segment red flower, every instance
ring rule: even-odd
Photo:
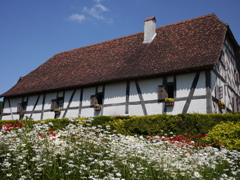
[[[197,137],[198,138],[202,136],[201,134],[198,134]]]
[[[45,135],[39,132],[38,131],[38,135],[42,137],[43,139],[45,136]]]

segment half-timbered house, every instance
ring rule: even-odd
[[[144,22],[144,31],[139,33],[60,53],[55,55],[36,69],[20,79],[11,89],[1,95],[4,99],[3,108],[1,119],[18,119],[27,116],[37,120],[58,117],[89,117],[101,115],[141,115],[164,114],[195,113],[224,113],[232,111],[239,111],[239,70],[240,48],[228,25],[217,18],[214,14],[211,14],[156,28],[156,17],[147,18]],[[165,102],[166,98],[170,98],[171,102]]]

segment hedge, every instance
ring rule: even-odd
[[[92,117],[93,120],[88,122],[91,126],[95,126],[102,125],[104,129],[104,127],[110,125],[112,130],[122,134],[129,135],[133,135],[137,134],[147,136],[161,135],[173,133],[177,135],[179,134],[188,133],[193,135],[202,134],[207,134],[213,127],[221,122],[239,122],[240,118],[240,114],[235,114],[231,113],[227,114],[199,114],[195,113],[193,114],[165,115],[165,114],[158,115],[138,116],[102,116]],[[52,122],[53,125],[52,130],[63,128],[70,123],[77,123],[77,121],[72,121],[67,118],[61,119],[50,119],[39,121],[32,121],[35,123],[47,123]],[[28,118],[27,119],[20,121],[13,120],[9,121],[3,120],[0,121],[0,125],[3,125],[9,122],[13,124],[16,123],[26,123],[32,120]],[[75,118],[79,120],[83,120],[85,119],[79,118]]]

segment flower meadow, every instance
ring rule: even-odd
[[[39,123],[31,123],[11,125],[10,122],[0,128],[0,171],[1,179],[24,180],[24,179],[69,180],[87,179],[94,180],[152,180],[161,179],[166,180],[170,179],[185,180],[193,179],[214,180],[224,180],[222,179],[235,180],[240,179],[240,152],[234,150],[230,151],[221,146],[218,148],[202,144],[196,140],[201,140],[201,135],[194,137],[188,134],[178,135],[171,134],[164,136],[145,137],[141,136],[128,136],[110,132],[110,126],[103,128],[100,126],[90,126],[91,119],[83,121],[72,119],[70,124],[62,129],[52,130],[53,124],[50,122],[45,124]]]

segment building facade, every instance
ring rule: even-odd
[[[224,113],[232,111],[239,111],[240,92],[239,87],[239,59],[240,49],[228,25],[219,20],[214,14],[210,14],[170,25],[156,28],[156,18],[152,17],[145,20],[144,32],[61,53],[54,56],[38,68],[19,80],[15,86],[0,96],[4,97],[3,109],[1,117],[2,120],[17,119],[22,119],[27,116],[37,120],[52,118],[75,117],[90,117],[102,115],[112,116],[117,115],[141,115],[164,114],[195,113]],[[170,98],[174,102],[166,103],[166,98]]]

